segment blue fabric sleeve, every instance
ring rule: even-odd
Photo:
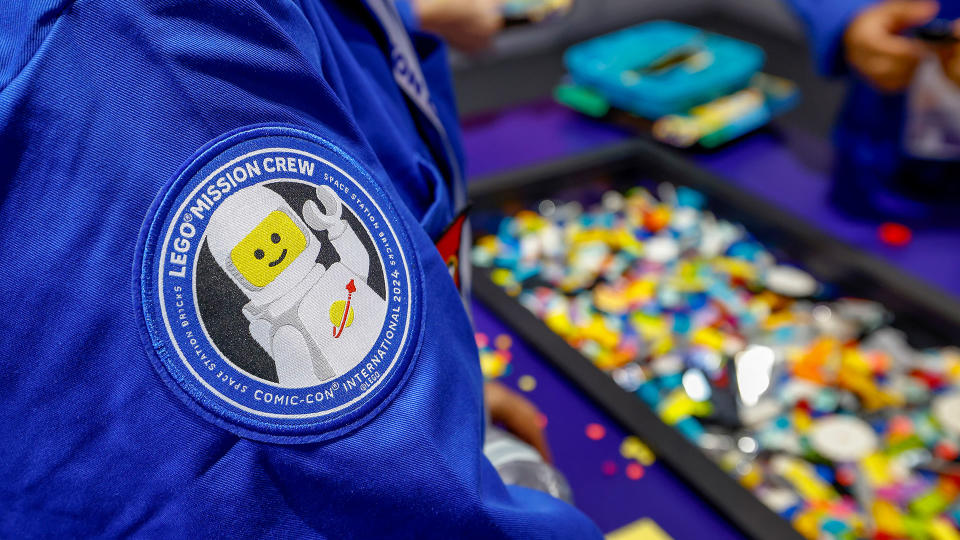
[[[450,197],[420,163],[436,164],[394,79],[393,64],[376,27],[360,2],[291,2],[282,0],[132,1],[77,0],[60,9],[43,8],[28,21],[5,30],[0,16],[0,241],[0,312],[10,314],[0,334],[4,378],[0,379],[0,500],[0,537],[295,538],[601,538],[600,531],[578,510],[545,494],[505,485],[481,452],[483,437],[482,380],[470,321],[424,221],[435,208],[452,215]],[[386,408],[344,436],[321,442],[276,445],[241,436],[193,411],[167,384],[151,362],[156,346],[137,317],[144,298],[136,291],[140,228],[171,178],[208,143],[253,125],[288,125],[326,139],[370,175],[369,184],[396,208],[392,223],[409,231],[409,253],[417,253],[416,275],[427,292],[414,298],[423,314],[409,373]],[[417,40],[434,96],[450,96],[449,74],[438,44]],[[444,100],[436,107],[446,126],[457,123],[453,104]]]
[[[0,11],[0,90],[6,87],[10,82],[20,72],[33,56],[51,30],[61,13],[69,4],[69,0],[39,0],[31,2],[17,2]]]
[[[846,66],[843,58],[842,43],[843,34],[847,26],[857,13],[867,6],[872,4],[877,0],[786,0],[793,10],[806,26],[814,53],[818,70],[825,75],[840,75],[846,72]]]

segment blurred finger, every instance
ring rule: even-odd
[[[501,424],[510,432],[537,450],[547,463],[552,463],[552,457],[544,434],[538,423],[538,410],[524,400],[508,410],[504,411],[500,419]]]
[[[960,86],[960,51],[960,47],[954,49],[953,54],[941,57],[941,63],[943,71],[948,78],[956,85]]]
[[[886,92],[893,92],[904,89],[909,84],[918,63],[912,59],[903,59],[884,55],[870,54],[861,51],[851,56],[849,60],[855,71],[873,86]]]
[[[887,25],[887,30],[893,33],[898,33],[904,30],[925,24],[931,21],[937,14],[939,10],[939,4],[934,1],[904,0],[900,0],[887,3],[888,12]]]
[[[878,34],[865,45],[865,48],[874,54],[905,60],[910,60],[915,61],[921,58],[927,53],[927,49],[923,44],[911,39],[896,35],[886,34]]]
[[[906,83],[910,81],[917,65],[917,61],[910,59],[886,56],[876,56],[870,60],[868,69],[876,77],[887,79],[900,80]]]
[[[537,450],[548,463],[553,460],[539,421],[539,410],[525,398],[499,383],[492,382],[485,385],[485,397],[492,421],[501,425],[508,431]]]

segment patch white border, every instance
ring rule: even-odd
[[[413,300],[412,279],[405,255],[404,248],[386,214],[366,189],[350,175],[331,162],[308,152],[294,148],[272,147],[249,152],[226,163],[212,172],[189,193],[175,213],[165,234],[162,246],[155,257],[159,256],[157,293],[165,329],[168,337],[182,362],[197,381],[222,400],[238,409],[263,417],[287,419],[314,418],[326,416],[347,408],[361,400],[380,387],[389,377],[397,363],[409,337],[410,317]],[[396,243],[407,278],[407,305],[403,335],[394,355],[383,376],[365,392],[348,402],[328,410],[305,414],[286,414],[268,413],[247,407],[236,402],[224,395],[214,388],[195,371],[180,348],[170,325],[163,294],[164,288],[163,255],[167,253],[168,246],[174,226],[178,223],[185,207],[195,196],[197,192],[214,177],[229,166],[245,159],[268,152],[287,152],[306,156],[325,164],[341,174],[361,190],[381,215]],[[191,282],[192,292],[195,296],[195,271]],[[204,334],[210,343],[215,345],[204,330]],[[229,363],[225,356],[219,355]]]

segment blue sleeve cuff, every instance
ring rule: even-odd
[[[413,0],[395,0],[395,5],[402,21],[408,32],[411,32],[419,30],[419,20],[413,6]]]
[[[876,2],[876,0],[789,0],[789,2],[806,25],[815,57],[817,68],[823,75],[840,75],[846,73],[846,63],[843,57],[843,35],[850,22],[860,11]]]

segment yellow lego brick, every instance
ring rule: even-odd
[[[805,499],[811,501],[823,502],[832,500],[836,498],[836,492],[824,481],[818,476],[808,464],[795,459],[789,459],[779,472],[784,478],[788,480],[801,495]]]
[[[740,476],[739,481],[746,489],[753,489],[762,483],[763,477],[758,467],[750,466],[746,473]]]
[[[673,339],[668,335],[666,335],[655,341],[651,348],[651,353],[655,356],[661,356],[670,352],[673,348]]]
[[[794,518],[792,523],[795,529],[803,536],[809,540],[817,540],[819,537],[819,529],[820,511],[808,510],[797,514]]]
[[[875,527],[879,531],[895,537],[903,537],[906,533],[903,517],[898,508],[893,504],[887,501],[880,499],[876,499],[872,505],[871,512]]]
[[[637,521],[610,533],[605,536],[606,540],[674,540],[664,531],[650,518],[644,518]]]
[[[951,523],[942,517],[938,517],[931,520],[927,524],[927,532],[930,536],[932,540],[960,540],[960,532],[957,531]]]
[[[867,479],[871,486],[878,487],[888,485],[891,481],[889,458],[882,454],[875,452],[864,457],[861,461],[862,469],[866,475]]]
[[[705,327],[699,329],[694,332],[691,338],[692,343],[704,346],[716,350],[721,350],[724,342],[724,336],[722,332],[714,328]]]
[[[667,424],[672,425],[685,417],[692,416],[698,409],[697,403],[693,400],[682,390],[675,390],[660,404],[659,413],[662,420]]]
[[[806,433],[811,427],[813,423],[813,420],[809,413],[801,409],[797,409],[793,415],[793,424],[797,432],[801,433]]]

